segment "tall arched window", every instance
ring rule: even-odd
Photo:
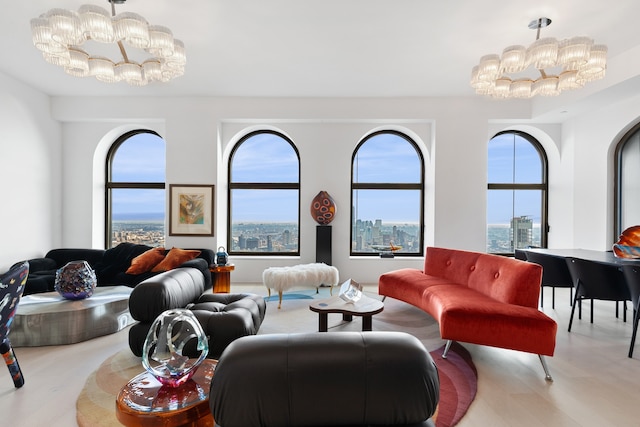
[[[145,244],[151,246],[164,246],[165,240],[165,157],[165,142],[157,133],[147,130],[136,130],[127,133],[118,138],[111,147],[107,155],[106,200],[106,248],[115,246],[122,242],[129,242]]]
[[[377,255],[384,252],[393,252],[397,254],[418,256],[424,253],[423,231],[424,227],[424,164],[422,155],[416,143],[406,135],[395,131],[379,131],[368,136],[360,142],[353,153],[352,164],[351,203],[351,255]]]
[[[298,152],[292,141],[283,135],[274,131],[263,130],[250,133],[242,138],[234,147],[229,159],[228,228],[227,251],[232,254],[275,255],[299,255],[300,178],[300,165]]]
[[[547,157],[541,145],[533,136],[517,131],[506,131],[497,134],[488,143],[488,185],[487,208],[487,252],[514,255],[515,249],[530,247],[546,247],[548,226],[547,221]]]
[[[640,124],[637,124],[621,139],[616,148],[616,182],[615,225],[615,239],[627,228],[636,225],[640,225]]]

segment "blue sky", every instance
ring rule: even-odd
[[[531,143],[520,136],[512,134],[500,134],[489,143],[488,162],[488,183],[542,183],[542,166],[539,153]],[[541,195],[539,191],[521,190],[516,193],[506,190],[492,190],[488,196],[487,205],[487,223],[492,224],[508,224],[513,216],[531,216],[535,223],[540,223]]]
[[[233,162],[234,182],[298,182],[298,159],[295,151],[287,141],[273,134],[266,133],[256,135],[246,140],[234,154]],[[354,181],[362,183],[375,182],[414,183],[420,181],[420,163],[415,151],[403,138],[393,134],[379,134],[368,139],[358,152],[354,167]],[[540,155],[529,142],[518,136],[499,135],[489,145],[488,181],[496,183],[524,183],[541,182]],[[165,144],[161,138],[153,134],[141,133],[130,138],[118,148],[113,164],[113,181],[164,182]],[[247,190],[235,193],[233,198],[234,218],[238,221],[298,221],[298,211],[296,201],[297,191],[276,191],[267,193]],[[366,220],[382,219],[386,222],[418,222],[418,211],[410,208],[419,204],[418,191],[390,192],[383,197],[368,197],[374,192],[361,190],[357,195],[358,210],[357,217]],[[540,195],[538,191],[520,192],[515,195],[509,191],[495,191],[488,195],[487,212],[488,224],[508,223],[512,216],[531,215],[539,223]],[[113,211],[115,215],[130,213],[163,213],[165,209],[165,191],[160,190],[130,191],[117,189],[114,193]],[[349,213],[349,207],[343,204],[337,207],[340,216]],[[305,214],[308,209],[302,205],[301,210]]]
[[[141,133],[133,136],[123,143],[117,150],[112,165],[112,180],[122,182],[165,182],[165,143],[163,139],[153,134],[147,133]],[[126,214],[152,213],[157,214],[165,212],[165,190],[113,190],[113,203],[112,207],[114,218],[118,218]]]

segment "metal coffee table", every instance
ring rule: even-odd
[[[119,331],[135,322],[129,312],[128,303],[132,288],[124,286],[96,287],[93,295],[86,299],[73,301],[64,299],[56,292],[51,292],[27,295],[22,297],[18,305],[11,329],[10,337],[13,347],[72,344]]]

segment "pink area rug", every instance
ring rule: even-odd
[[[442,358],[444,346],[430,353],[438,368],[440,380],[440,400],[435,418],[436,427],[450,427],[456,425],[464,415],[473,401],[477,391],[477,372],[469,353],[462,345],[454,341],[445,359]]]

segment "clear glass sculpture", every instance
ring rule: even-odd
[[[349,279],[341,285],[339,297],[348,303],[354,303],[360,300],[362,296],[362,292],[363,288],[361,284],[351,279]]]
[[[209,349],[207,338],[200,324],[195,316],[189,309],[171,309],[160,314],[153,323],[148,333],[143,347],[142,362],[144,368],[163,384],[173,387],[177,387],[188,381],[195,373],[198,367],[207,356]]]

